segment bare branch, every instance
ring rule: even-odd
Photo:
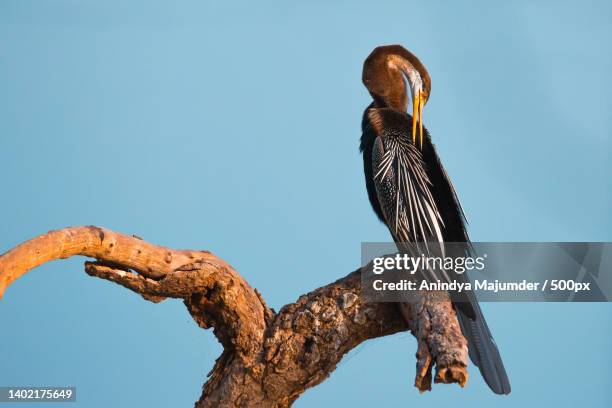
[[[141,295],[149,301],[158,302],[168,298],[182,298],[193,318],[203,328],[212,328],[225,349],[210,373],[197,407],[288,407],[307,389],[325,380],[345,354],[363,341],[410,329],[418,340],[416,385],[421,392],[431,388],[432,370],[436,366],[435,382],[466,384],[467,378],[467,344],[461,333],[450,299],[424,294],[415,304],[365,303],[362,298],[360,272],[356,271],[339,280],[302,296],[294,303],[286,305],[277,314],[268,308],[260,295],[227,263],[207,251],[178,251],[150,244],[136,237],[120,234],[98,227],[75,227],[51,232],[26,242],[0,256],[0,293],[17,278],[33,268],[51,260],[79,255],[95,258],[97,262],[86,262],[85,269],[88,274],[117,283]]]
[[[25,242],[0,256],[0,297],[13,281],[28,271],[49,261],[80,255],[121,265],[128,269],[132,269],[142,275],[154,279],[159,278],[179,270],[187,270],[194,265],[199,265],[206,262],[221,265],[226,265],[223,261],[204,251],[178,251],[150,244],[139,238],[118,233],[103,228],[91,226],[71,227],[60,230],[52,231]]]
[[[421,392],[431,390],[432,370],[435,364],[436,370],[435,383],[457,383],[462,387],[466,384],[468,377],[467,369],[468,353],[468,344],[463,336],[454,311],[447,293],[443,292],[421,292],[419,302],[412,304],[400,304],[401,311],[407,321],[411,322],[411,329],[418,341],[417,360],[417,367],[415,385]]]
[[[166,297],[183,298],[197,323],[204,328],[215,327],[215,333],[224,346],[232,349],[248,360],[261,349],[265,326],[265,318],[270,312],[257,293],[224,261],[207,251],[175,250],[148,243],[137,237],[129,236],[94,226],[81,227],[72,227],[47,233],[26,242],[0,256],[0,294],[16,279],[34,267],[53,260],[78,255],[96,258],[99,263],[86,263],[86,270],[89,274],[118,283],[140,294],[148,300],[159,301]]]

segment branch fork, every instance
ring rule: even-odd
[[[442,301],[425,293],[413,304],[369,303],[362,301],[360,271],[355,271],[334,282],[301,296],[296,302],[286,305],[277,313],[267,306],[259,292],[251,287],[229,264],[207,251],[175,250],[151,244],[138,237],[120,234],[101,227],[85,226],[52,231],[21,244],[0,256],[0,297],[15,279],[45,262],[80,255],[95,259],[85,263],[85,270],[89,275],[113,282],[139,294],[148,301],[160,302],[168,298],[181,298],[197,324],[204,329],[211,328],[225,349],[209,374],[196,407],[289,407],[305,390],[322,382],[330,375],[345,354],[363,341],[411,329],[418,342],[415,386],[422,392],[431,389],[433,367],[437,370],[433,381],[437,383],[457,383],[463,387],[467,381],[467,343],[462,335],[450,299]]]

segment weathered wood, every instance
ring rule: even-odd
[[[462,335],[451,302],[424,293],[418,302],[400,307],[392,303],[364,303],[361,297],[361,282],[359,270],[300,297],[296,302],[285,306],[277,313],[268,307],[257,290],[253,289],[229,264],[207,251],[175,250],[148,243],[137,237],[124,235],[99,227],[88,226],[68,228],[47,233],[24,243],[0,256],[0,297],[13,281],[31,269],[51,260],[80,255],[95,258],[96,262],[85,262],[87,274],[117,283],[141,295],[149,301],[158,302],[168,298],[181,298],[199,327],[212,329],[225,349],[211,371],[196,407],[289,407],[305,390],[322,382],[328,377],[345,354],[363,341],[411,329],[418,341],[416,385],[420,391],[431,390],[432,368],[436,367],[435,382],[466,384],[467,378],[467,344]]]

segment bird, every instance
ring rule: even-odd
[[[362,80],[373,100],[363,113],[360,149],[363,156],[365,180],[370,203],[377,216],[388,228],[399,250],[403,243],[421,245],[427,251],[427,243],[437,243],[443,252],[446,243],[465,243],[463,251],[473,251],[466,227],[467,221],[455,190],[438,156],[428,131],[423,124],[423,109],[428,101],[431,90],[431,77],[423,64],[416,56],[401,45],[386,45],[375,48],[364,62]],[[485,381],[495,394],[509,394],[512,389],[498,349],[478,303],[471,290],[450,296],[462,331],[467,341],[470,359],[479,369]],[[446,271],[428,271],[433,275],[428,279],[468,281],[467,274],[455,274],[452,279]],[[410,101],[412,105],[412,116],[408,110]]]

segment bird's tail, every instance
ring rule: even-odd
[[[474,312],[473,319],[460,309],[463,309],[456,307],[458,319],[463,333],[468,342],[470,360],[479,368],[482,376],[493,392],[497,394],[509,394],[511,390],[510,384],[499,351],[488,327],[479,305],[474,298],[470,302]]]

